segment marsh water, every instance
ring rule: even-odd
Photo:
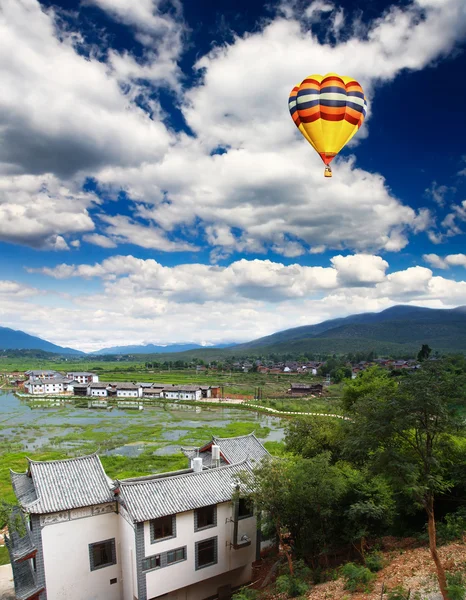
[[[211,439],[212,435],[223,437],[246,434],[253,431],[261,441],[282,441],[284,434],[284,423],[276,417],[234,408],[193,406],[170,404],[145,407],[144,411],[113,409],[114,410],[79,408],[70,403],[48,406],[22,399],[9,392],[0,391],[0,442],[4,450],[25,451],[33,454],[48,450],[59,450],[75,454],[93,451],[106,455],[117,455],[136,457],[149,449],[155,454],[161,455],[178,454],[181,446],[197,446]]]

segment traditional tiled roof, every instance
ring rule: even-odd
[[[30,532],[26,525],[23,513],[21,512],[19,508],[15,508],[12,513],[8,528],[8,546],[11,562],[16,561],[21,561],[34,555],[37,549],[32,540]]]
[[[124,382],[115,384],[115,386],[117,390],[138,390],[140,386],[138,385],[140,384],[126,383],[122,383]]]
[[[71,371],[66,373],[69,374],[74,377],[77,376],[93,376],[94,374],[95,373],[87,372],[75,372]]]
[[[213,437],[213,442],[220,447],[220,452],[230,464],[248,460],[251,462],[258,462],[265,457],[271,456],[269,453],[253,433],[247,435],[228,438]]]
[[[32,569],[31,562],[26,560],[20,562],[12,561],[12,569],[14,578],[15,594],[15,598],[18,600],[31,600],[38,597],[38,594],[45,588],[42,586],[37,584],[35,575]],[[8,548],[10,542],[7,537],[5,539]]]
[[[190,459],[194,458],[198,456],[202,458],[204,467],[212,467],[211,448],[212,444],[216,444],[220,447],[221,461],[230,464],[238,463],[247,460],[250,462],[258,462],[265,457],[270,456],[269,452],[265,448],[253,433],[246,435],[227,438],[212,437],[212,441],[205,444],[199,448],[181,448],[181,451]]]
[[[212,455],[210,450],[203,452],[196,448],[189,448],[181,447],[181,450],[184,455],[191,460],[197,457],[202,458],[203,462],[203,467],[209,468],[213,466]],[[221,455],[220,460],[221,465],[229,464]]]
[[[175,385],[177,386],[166,387],[166,391],[171,392],[194,392],[199,390],[201,386],[191,385]]]
[[[143,522],[160,517],[187,511],[205,506],[231,501],[237,483],[238,473],[251,470],[248,462],[225,466],[198,472],[191,472],[174,475],[147,477],[139,479],[116,481],[117,491],[120,500],[130,515],[134,522]]]
[[[17,497],[22,507],[30,513],[43,514],[109,502],[114,501],[111,485],[96,454],[70,459],[51,461],[35,461],[28,459],[29,465],[27,473],[19,474],[11,471],[12,482]],[[26,480],[31,479],[32,484]]]

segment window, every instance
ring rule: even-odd
[[[115,538],[108,540],[92,544],[89,544],[90,563],[91,571],[116,564]]]
[[[213,565],[217,563],[217,536],[200,542],[196,542],[196,553],[195,560],[196,570]]]
[[[153,555],[155,556],[148,557],[144,559],[143,558],[142,566],[142,570],[145,571],[150,570],[161,567],[161,556],[159,555]]]
[[[186,547],[182,547],[174,550],[168,551],[166,554],[166,559],[167,565],[168,565],[181,561],[186,560]]]
[[[211,505],[195,510],[194,521],[195,527],[195,531],[211,527],[215,527],[217,523],[217,509],[216,505]]]
[[[151,533],[151,543],[161,540],[167,539],[172,537],[176,537],[176,524],[175,515],[169,515],[150,521]]]
[[[253,505],[251,500],[247,498],[240,498],[238,504],[238,517],[239,519],[246,518],[253,516]]]

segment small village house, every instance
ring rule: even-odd
[[[294,397],[314,395],[315,396],[321,396],[323,392],[323,385],[320,383],[313,383],[309,384],[303,383],[292,383],[290,387],[287,392],[290,395]]]
[[[95,383],[99,381],[99,377],[97,374],[88,372],[66,372],[66,376],[80,384],[84,384]]]
[[[25,531],[11,530],[6,540],[11,558],[17,597],[26,600],[148,600],[166,596],[167,600],[202,600],[248,583],[252,576],[252,564],[260,554],[261,543],[255,514],[243,495],[247,491],[239,481],[240,473],[251,472],[252,464],[269,455],[254,435],[235,438],[215,438],[200,448],[183,450],[190,461],[190,468],[175,472],[113,481],[107,476],[97,455],[54,461],[28,461],[25,473],[11,472],[13,488],[26,519]]]

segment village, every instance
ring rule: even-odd
[[[154,400],[181,401],[194,401],[217,402],[224,400],[240,402],[249,399],[239,395],[225,394],[224,386],[213,384],[208,385],[147,382],[105,382],[99,381],[99,375],[92,372],[76,372],[72,371],[64,373],[53,370],[28,370],[23,374],[19,373],[7,374],[8,382],[19,396],[26,399],[30,397],[37,399],[60,398],[79,398],[88,397],[88,408],[105,408],[109,406],[109,401],[116,400],[118,407],[123,408],[139,407]],[[291,397],[302,397],[307,396],[320,397],[324,390],[324,383],[318,382],[301,383],[292,381],[286,393]],[[262,391],[258,387],[253,399],[259,399]]]

